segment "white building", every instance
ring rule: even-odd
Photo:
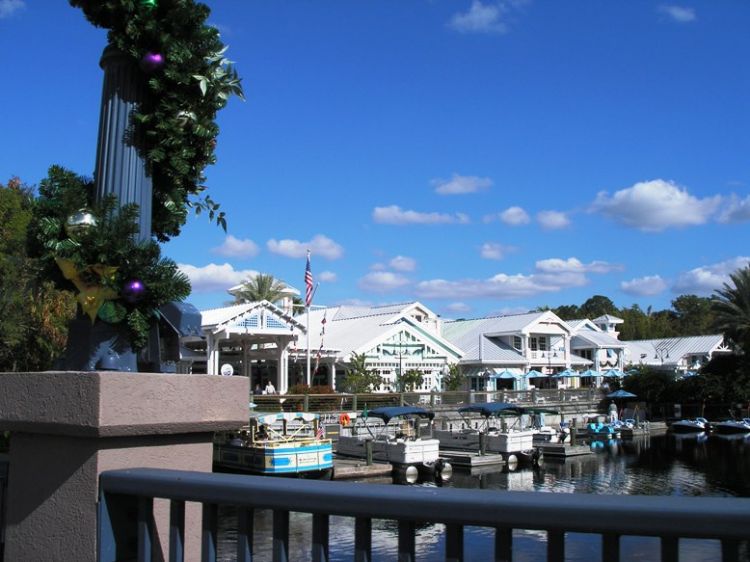
[[[725,344],[723,335],[713,335],[669,338],[646,340],[625,341],[625,364],[629,367],[646,366],[654,369],[669,371],[679,374],[696,371],[705,365],[714,355],[731,353],[731,349]]]

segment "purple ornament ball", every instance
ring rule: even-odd
[[[140,62],[141,67],[144,71],[149,73],[158,71],[164,66],[165,62],[165,58],[161,53],[147,52],[142,58]]]
[[[125,284],[122,290],[122,297],[127,302],[133,304],[142,299],[146,291],[144,283],[138,279],[132,279]]]

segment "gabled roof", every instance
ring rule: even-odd
[[[571,340],[571,347],[576,349],[596,347],[597,348],[617,348],[621,349],[626,347],[625,342],[621,341],[607,333],[599,331],[593,331],[584,329],[575,333]]]
[[[621,343],[626,344],[626,358],[628,362],[658,365],[675,365],[687,355],[708,355],[716,351],[723,351],[723,335],[712,335],[643,340],[626,341]]]
[[[310,330],[310,349],[320,349],[322,345],[323,350],[334,350],[344,357],[354,352],[361,353],[376,345],[378,339],[387,337],[389,333],[404,327],[416,337],[426,342],[431,340],[434,346],[444,348],[446,352],[457,358],[462,355],[461,350],[443,337],[433,332],[409,316],[408,312],[413,309],[414,302],[400,304],[374,307],[352,306],[343,306],[311,310],[309,314]],[[305,336],[297,342],[298,349],[304,349],[307,345]],[[307,324],[307,313],[295,317],[303,325]],[[426,306],[420,305],[427,312],[431,312]],[[323,318],[325,318],[325,331],[323,332]]]
[[[304,331],[304,325],[299,323],[298,320],[291,316],[269,301],[264,300],[262,301],[246,303],[219,308],[201,311],[201,326],[202,330],[213,330],[218,326],[231,324],[232,321],[241,319],[252,311],[259,308],[264,308],[270,311],[274,314],[282,318],[285,322],[299,330]]]
[[[576,319],[574,320],[567,320],[566,322],[570,327],[573,333],[575,333],[581,330],[600,332],[604,331],[598,326],[590,319]]]
[[[623,319],[614,316],[612,315],[606,314],[601,316],[594,319],[593,322],[599,324],[603,323],[610,324],[619,324],[624,323]]]

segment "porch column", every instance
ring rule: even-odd
[[[212,375],[219,375],[219,339],[216,335],[208,333],[207,338],[207,374]]]
[[[277,359],[278,391],[281,394],[286,394],[289,388],[288,371],[288,359],[287,340],[280,336],[277,340]]]
[[[332,357],[329,369],[329,382],[330,386],[334,389],[336,388],[336,357]]]
[[[251,368],[249,356],[249,345],[247,340],[243,338],[242,343],[242,362],[243,366],[242,370],[242,374],[249,379],[251,374]]]

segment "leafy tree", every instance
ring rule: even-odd
[[[730,283],[724,283],[723,288],[716,291],[712,299],[712,306],[715,316],[715,327],[722,332],[729,341],[744,352],[746,358],[750,353],[750,265],[730,274]]]
[[[630,376],[624,379],[623,386],[625,390],[634,394],[641,400],[651,403],[657,403],[665,401],[666,393],[674,383],[674,377],[672,373],[644,368],[639,375]]]
[[[353,393],[367,393],[380,386],[383,382],[381,377],[373,370],[367,367],[367,360],[365,354],[352,353],[351,359],[347,368],[343,383],[343,388],[344,392]]]
[[[578,306],[574,305],[562,305],[552,310],[557,316],[564,320],[570,320],[579,319],[583,317]]]
[[[584,302],[579,308],[578,312],[581,317],[593,319],[606,314],[615,315],[615,316],[619,314],[619,310],[608,297],[600,295],[594,295]]]
[[[67,340],[67,324],[74,315],[76,305],[73,295],[55,289],[53,283],[40,281],[43,277],[39,261],[29,257],[26,250],[31,219],[36,202],[30,189],[14,177],[6,186],[0,185],[0,371],[23,371],[46,370],[52,368],[54,361],[62,352]]]
[[[423,373],[416,369],[410,369],[404,373],[397,375],[396,382],[400,392],[406,392],[413,391],[415,387],[420,386],[423,381]]]
[[[274,303],[280,300],[287,292],[287,286],[281,281],[277,279],[271,274],[258,273],[257,275],[248,277],[242,284],[241,289],[235,293],[233,304],[239,304],[249,302],[255,302],[265,300]]]
[[[457,364],[450,364],[448,373],[442,378],[442,389],[445,391],[457,391],[462,387],[465,379]]]
[[[682,295],[673,300],[671,304],[676,316],[676,331],[682,336],[705,335],[712,333],[712,326],[714,322],[711,299],[690,294]]]

